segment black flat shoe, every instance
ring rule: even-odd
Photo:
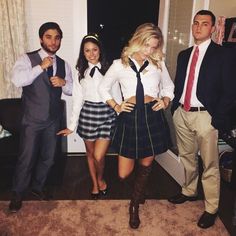
[[[95,200],[99,199],[100,193],[91,193],[91,197],[94,201]]]
[[[107,195],[108,189],[109,188],[107,188],[103,190],[99,190],[99,193],[104,196]]]
[[[99,189],[99,193],[103,196],[107,195],[108,190],[107,183],[103,180],[104,185],[106,186],[105,189]]]

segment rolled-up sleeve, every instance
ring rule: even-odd
[[[33,82],[43,71],[43,70],[40,65],[35,65],[37,66],[32,67],[29,57],[25,54],[24,53],[15,63],[12,72],[11,76],[11,80],[16,87],[22,87],[27,86],[33,83]]]
[[[160,93],[161,97],[169,97],[171,101],[172,99],[173,101],[174,95],[174,84],[170,77],[169,73],[164,62],[164,60],[161,64],[162,69],[161,76],[161,82]]]

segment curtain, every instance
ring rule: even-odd
[[[20,97],[21,93],[21,89],[15,87],[13,83],[11,83],[11,71],[14,64],[17,58],[26,51],[27,47],[26,23],[25,16],[25,7],[24,0],[0,0],[0,99],[5,98],[11,98]]]

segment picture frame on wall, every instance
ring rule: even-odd
[[[231,27],[229,35],[227,42],[236,42],[236,22],[234,22]]]

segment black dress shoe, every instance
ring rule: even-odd
[[[53,197],[51,196],[47,193],[46,192],[33,189],[32,188],[31,193],[36,197],[37,197],[38,200],[49,200]]]
[[[187,196],[181,193],[179,194],[178,194],[168,199],[169,202],[176,204],[181,204],[187,201],[195,201],[197,200],[197,196]]]
[[[214,225],[216,217],[217,217],[218,213],[212,214],[205,211],[204,212],[200,218],[197,224],[199,227],[205,229],[210,227]]]
[[[9,210],[11,213],[15,213],[21,209],[22,205],[22,197],[18,195],[15,193],[14,192],[9,205]]]

